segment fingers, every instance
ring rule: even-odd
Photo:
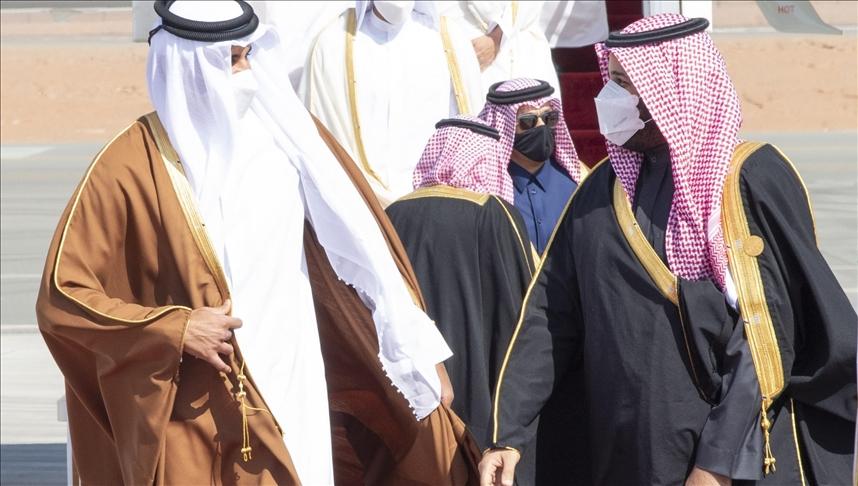
[[[226,373],[230,373],[231,369],[221,358],[217,353],[212,353],[204,359],[213,366],[216,370]]]
[[[501,486],[514,486],[514,474],[515,466],[518,461],[518,457],[513,457],[514,452],[513,454],[504,454],[503,468],[501,474]]]
[[[502,463],[499,460],[498,454],[490,452],[484,456],[482,461],[479,462],[478,468],[480,475],[480,486],[495,486],[496,471]]]
[[[228,343],[224,342],[220,343],[217,347],[217,353],[223,355],[231,355],[234,353],[234,349],[232,345]]]
[[[482,461],[479,465],[480,477],[480,486],[494,486],[494,474],[495,464],[487,464],[486,461]]]
[[[243,324],[241,319],[233,317],[229,317],[225,322],[226,325],[228,329],[234,329],[242,327]]]
[[[514,466],[504,461],[503,468],[501,474],[501,486],[514,486]]]

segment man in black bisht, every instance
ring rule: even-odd
[[[481,462],[483,484],[510,484],[520,449],[529,441],[527,426],[556,389],[573,362],[581,361],[585,380],[575,397],[585,404],[589,472],[557,479],[557,484],[847,484],[851,482],[856,405],[855,362],[857,316],[818,249],[809,198],[795,167],[772,145],[739,141],[740,104],[722,59],[705,30],[709,22],[666,13],[638,21],[596,47],[606,85],[596,100],[601,130],[608,140],[609,160],[594,169],[575,194],[561,221],[532,284],[499,376],[493,412],[492,448]]]
[[[522,217],[512,203],[513,183],[507,171],[507,154],[501,155],[497,131],[478,118],[461,116],[439,121],[414,172],[415,191],[390,205],[387,212],[405,248],[416,274],[429,314],[453,350],[453,357],[445,362],[456,395],[452,408],[465,422],[482,449],[489,447],[490,412],[497,374],[518,316],[525,291],[535,269],[534,257]]]

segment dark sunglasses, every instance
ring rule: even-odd
[[[551,111],[548,111],[539,115],[531,114],[525,114],[517,117],[518,124],[521,130],[528,130],[536,126],[540,117],[545,125],[552,128],[558,123],[560,114],[555,110]]]

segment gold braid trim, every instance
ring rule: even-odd
[[[479,206],[483,206],[489,200],[490,196],[486,194],[481,194],[465,189],[439,184],[440,185],[428,186],[419,188],[412,192],[398,199],[397,201],[405,201],[429,197],[436,197],[458,199],[471,202]]]
[[[672,273],[652,247],[640,227],[632,211],[630,203],[625,191],[619,179],[615,179],[613,191],[613,208],[620,229],[630,247],[637,258],[649,275],[661,294],[677,307],[683,338],[694,385],[698,390],[702,398],[706,396],[702,390],[690,348],[688,336],[690,332],[687,328],[683,315],[679,306],[678,287],[677,277]]]
[[[524,240],[518,228],[512,215],[500,198],[497,196],[492,196],[497,202],[507,217],[510,224],[513,229],[519,243],[520,248],[531,276],[531,278],[535,270],[531,265],[527,257],[529,252],[534,261],[534,263],[538,261],[538,257],[532,244],[528,239],[528,245],[525,245]],[[529,246],[530,252],[526,251]]]
[[[800,449],[798,436],[796,422],[796,414],[794,401],[790,397],[790,414],[792,430],[797,462],[801,479],[802,486],[806,486],[806,477],[803,466]]]
[[[613,209],[622,233],[625,237],[634,253],[662,294],[676,306],[679,302],[677,288],[677,278],[669,269],[652,247],[640,228],[631,208],[629,199],[618,177],[614,182],[613,195]]]
[[[129,326],[147,324],[174,310],[185,310],[190,311],[189,307],[178,305],[170,305],[157,309],[142,319],[135,320],[122,318],[102,312],[69,294],[60,283],[60,273],[62,257],[64,252],[66,238],[84,192],[94,170],[108,148],[121,136],[139,122],[135,121],[118,134],[100,150],[87,170],[75,192],[71,208],[65,222],[58,247],[52,273],[52,282],[55,289],[66,298],[93,315],[112,321],[117,324]]]
[[[785,386],[782,362],[773,323],[767,304],[757,258],[766,249],[762,237],[750,233],[741,193],[740,175],[743,164],[748,157],[765,144],[757,142],[743,142],[736,148],[724,186],[722,208],[722,222],[731,273],[737,288],[739,309],[744,325],[762,395],[761,425],[765,441],[764,472],[768,474],[775,471],[775,459],[771,451],[769,436],[771,424],[766,413]]]

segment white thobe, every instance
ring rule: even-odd
[[[239,122],[239,134],[235,140],[238,160],[227,178],[230,189],[220,200],[226,231],[223,237],[224,245],[217,249],[230,286],[234,316],[243,320],[243,326],[235,331],[248,369],[283,433],[283,437],[301,482],[310,485],[333,485],[333,473],[328,400],[323,358],[303,246],[305,209],[299,172],[278,149],[269,133],[252,109]],[[277,219],[273,220],[258,208],[277,208]]]
[[[428,18],[415,12],[400,28],[394,28],[368,11],[354,38],[353,53],[357,111],[362,142],[366,156],[366,166],[361,160],[349,103],[344,45],[346,37],[346,15],[321,33],[312,52],[302,91],[308,109],[320,119],[361,168],[382,204],[386,205],[413,190],[412,179],[413,171],[437,121],[459,113],[441,35]],[[471,47],[452,25],[450,36],[457,54],[460,72],[479,72]],[[471,113],[479,111],[484,97],[478,82],[465,85]]]
[[[456,2],[437,2],[441,9],[440,13],[456,23],[469,38],[473,39],[486,34],[496,27],[500,28],[503,33],[498,53],[494,60],[480,75],[484,92],[494,83],[515,78],[533,78],[547,81],[555,90],[555,96],[560,97],[559,83],[551,55],[551,50],[540,23],[540,17],[545,1],[518,1],[514,10],[511,1],[458,1]]]
[[[354,5],[354,1],[342,0],[292,0],[288,1],[249,1],[257,14],[261,23],[273,26],[279,35],[286,57],[283,61],[288,71],[293,88],[297,91],[300,85],[311,47],[320,31],[332,22],[345,10]]]

